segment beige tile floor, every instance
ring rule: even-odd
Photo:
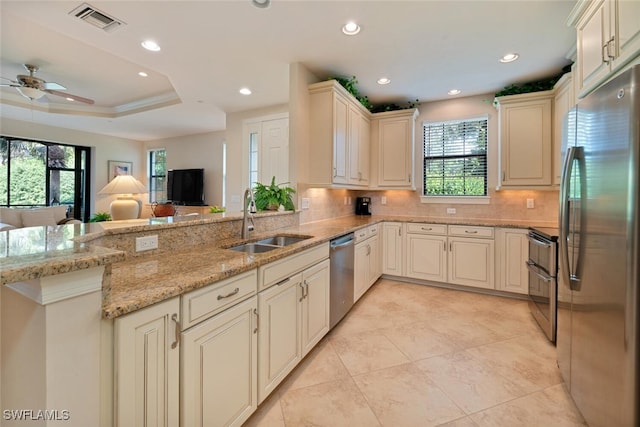
[[[245,425],[265,427],[332,426],[371,426],[528,427],[586,426],[566,391],[556,365],[555,347],[548,342],[531,317],[526,301],[470,293],[381,279],[377,282],[341,322],[317,346],[258,409]]]

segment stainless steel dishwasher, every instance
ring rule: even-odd
[[[354,234],[351,233],[332,240],[330,243],[330,328],[333,328],[345,315],[353,305],[354,301],[354,245],[355,241]]]

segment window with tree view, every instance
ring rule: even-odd
[[[167,190],[166,149],[155,149],[149,151],[149,169],[148,173],[149,185],[149,202],[165,202],[167,199]]]
[[[487,196],[487,118],[474,119],[424,124],[424,163],[423,196]]]
[[[62,205],[67,205],[70,216],[86,222],[89,218],[89,161],[90,147],[85,147],[0,136],[0,206],[15,207],[32,207]]]

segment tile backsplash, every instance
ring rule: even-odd
[[[302,198],[309,198],[309,209],[300,211],[300,223],[304,223],[354,214],[355,208],[355,198],[359,196],[367,196],[372,198],[372,213],[376,215],[391,215],[465,219],[469,218],[478,219],[500,219],[507,220],[557,222],[558,216],[558,201],[559,195],[557,190],[542,191],[538,190],[512,190],[490,191],[489,204],[421,203],[419,192],[403,190],[371,191],[341,190],[310,188],[298,189],[298,208],[300,208]],[[534,209],[527,208],[527,199],[533,199]],[[447,214],[447,208],[455,208],[456,214]],[[386,205],[381,204],[381,197],[386,197]]]

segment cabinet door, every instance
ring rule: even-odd
[[[559,81],[555,89],[556,93],[554,101],[554,121],[553,125],[554,131],[553,144],[552,142],[553,154],[552,158],[553,164],[553,175],[552,184],[559,186],[561,173],[562,159],[561,153],[563,137],[563,125],[565,116],[574,105],[574,100],[572,76],[569,72]]]
[[[551,185],[551,142],[552,137],[551,124],[551,102],[552,92],[547,90],[548,96],[538,99],[519,102],[512,101],[500,105],[500,144],[502,168],[502,186],[546,186]],[[539,96],[526,94],[529,96],[521,96],[525,99]]]
[[[257,409],[257,298],[253,297],[187,330],[182,334],[181,425],[202,427],[225,426],[239,426]]]
[[[348,122],[349,108],[347,100],[334,93],[334,107],[333,111],[334,135],[333,142],[334,146],[333,159],[333,183],[340,184],[344,184],[348,183],[348,177],[347,173],[348,165]]]
[[[369,242],[371,248],[369,258],[369,282],[368,287],[375,283],[381,275],[380,250],[379,239],[377,235],[370,238],[370,244]]]
[[[449,237],[448,282],[454,284],[476,287],[493,289],[495,288],[494,277],[494,241],[489,239],[481,239]]]
[[[385,222],[382,228],[383,236],[382,261],[382,273],[392,275],[399,276],[403,276],[403,251],[402,238],[403,228],[402,223],[389,222]]]
[[[381,119],[379,123],[379,158],[378,183],[379,187],[396,187],[411,188],[413,184],[412,168],[413,162],[413,116],[396,118]]]
[[[596,0],[589,7],[585,14],[577,25],[577,42],[578,78],[579,90],[582,94],[606,77],[610,69],[609,63],[604,60],[607,54],[605,46],[610,39],[611,28],[610,21],[610,9],[609,0]],[[613,51],[609,53],[613,56]]]
[[[447,236],[435,236],[416,234],[406,234],[406,277],[442,282],[446,282],[447,278]]]
[[[124,427],[178,426],[179,418],[179,347],[172,345],[177,342],[175,322],[178,318],[180,311],[179,297],[169,300],[115,319],[115,413],[116,425]]]
[[[356,244],[354,251],[354,303],[358,301],[361,296],[366,292],[368,285],[370,271],[369,270],[369,255],[370,247],[368,244],[369,239]]]
[[[259,363],[258,394],[259,404],[264,400],[296,365],[300,359],[299,327],[301,315],[299,307],[299,301],[302,294],[302,274],[297,274],[260,293],[258,297],[258,304],[260,317],[259,340]]]
[[[324,337],[329,330],[330,320],[330,309],[329,305],[330,299],[330,268],[329,259],[322,262],[302,272],[302,279],[304,287],[304,295],[301,302],[302,315],[301,316],[301,357],[303,357]]]
[[[359,125],[360,129],[359,133],[358,154],[358,168],[360,180],[359,185],[368,186],[370,181],[370,170],[371,156],[370,152],[371,150],[370,125],[370,120],[360,113],[359,120]]]
[[[504,291],[512,292],[522,294],[528,294],[528,275],[526,266],[526,262],[528,258],[528,241],[527,237],[528,231],[523,229],[496,229],[496,248],[498,271],[497,289]]]
[[[635,57],[640,51],[640,1],[617,0],[613,4],[616,8],[615,13],[616,19],[615,48],[616,50],[614,64],[622,66]]]
[[[348,174],[350,184],[356,185],[360,185],[362,176],[360,171],[359,152],[359,148],[361,140],[360,113],[355,106],[351,105],[349,107],[348,127],[349,131],[348,136],[349,161]]]

